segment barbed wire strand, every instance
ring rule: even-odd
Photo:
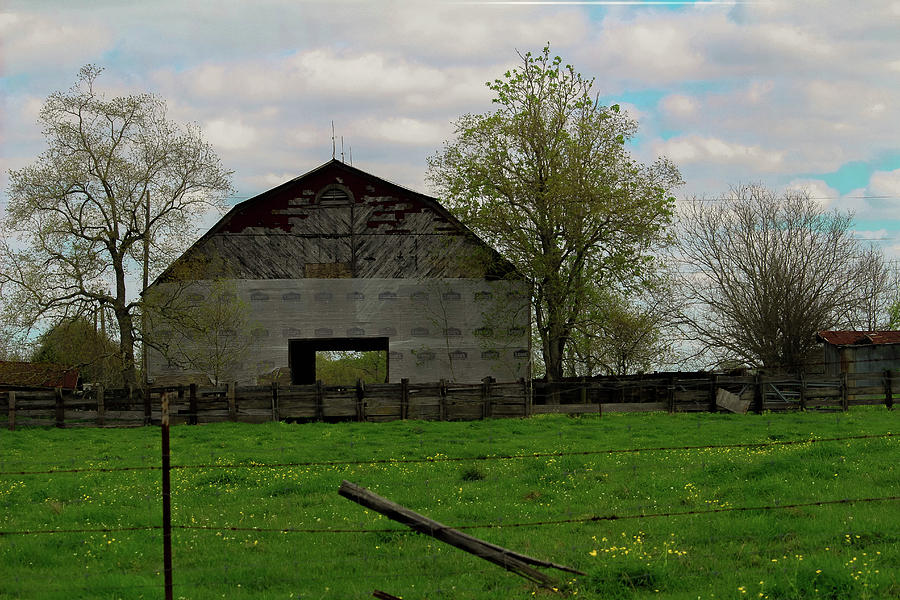
[[[881,497],[853,498],[743,507],[722,507],[713,509],[631,514],[632,515],[597,515],[577,518],[524,522],[502,523],[468,524],[444,526],[444,529],[493,529],[548,526],[552,525],[584,523],[698,515],[704,515],[733,512],[765,511],[847,504],[883,502],[900,500],[900,496],[885,496]],[[272,528],[227,526],[182,525],[171,525],[172,530],[190,530],[286,533],[297,533],[320,534],[326,533],[343,534],[388,533],[408,532],[410,529],[390,528],[375,529],[369,528]],[[79,533],[104,533],[162,529],[163,525],[150,525],[133,527],[88,529],[0,530],[0,536]]]
[[[825,438],[814,438],[751,443],[744,443],[713,445],[666,446],[620,449],[591,450],[564,452],[540,452],[518,455],[505,455],[465,457],[449,457],[441,456],[406,459],[379,459],[344,461],[315,461],[272,463],[228,463],[222,464],[212,463],[185,465],[171,465],[169,469],[203,469],[220,468],[227,469],[250,468],[286,468],[310,466],[346,466],[388,464],[406,464],[506,460],[613,454],[626,454],[661,451],[683,451],[772,447],[805,444],[873,439],[887,439],[900,437],[900,433],[887,433]],[[0,476],[95,472],[120,472],[124,471],[161,470],[162,466],[148,465],[125,467],[91,467],[67,469],[54,469],[39,471],[8,471],[0,472]]]

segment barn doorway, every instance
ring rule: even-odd
[[[380,381],[366,380],[371,383],[389,382],[389,364],[388,360],[389,338],[385,337],[376,338],[337,338],[289,340],[289,363],[291,371],[291,382],[295,385],[314,384],[319,378],[317,371],[317,361],[322,369],[323,362],[341,360],[351,365],[356,361],[367,365],[363,370],[374,372]]]

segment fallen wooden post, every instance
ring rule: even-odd
[[[517,553],[466,534],[435,521],[380,496],[361,486],[345,480],[341,484],[338,494],[359,504],[382,514],[419,532],[425,534],[489,561],[545,587],[553,588],[556,583],[553,579],[528,565],[550,567],[585,576],[585,573],[572,568]]]
[[[724,409],[733,413],[744,414],[748,412],[750,404],[750,400],[742,400],[740,396],[723,389],[719,388],[716,397],[716,405]]]

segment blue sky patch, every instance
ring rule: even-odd
[[[820,179],[840,193],[845,194],[853,190],[866,187],[873,173],[877,171],[889,171],[900,169],[900,152],[890,152],[869,161],[854,161],[846,163],[834,172],[821,174],[810,174],[806,176],[813,179]]]

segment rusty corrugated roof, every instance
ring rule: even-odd
[[[35,363],[0,361],[0,386],[7,387],[27,387],[75,389],[79,375],[78,369],[66,367],[51,363]]]
[[[900,344],[900,331],[820,331],[817,335],[817,340],[821,342],[826,342],[838,346],[863,345],[896,344]]]

